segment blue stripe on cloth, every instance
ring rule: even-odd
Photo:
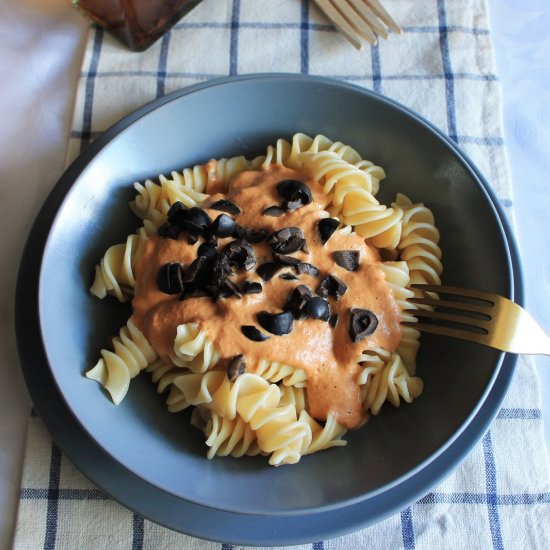
[[[497,415],[497,419],[511,419],[534,420],[542,420],[542,411],[539,409],[506,408],[505,408],[502,408]],[[509,199],[501,199],[501,203],[507,202],[511,203],[512,201]]]
[[[132,550],[143,550],[144,544],[144,521],[143,517],[135,513],[133,514],[132,541]]]
[[[80,147],[81,152],[90,140],[92,124],[93,104],[94,89],[95,87],[95,80],[98,70],[101,48],[103,40],[103,30],[96,27],[92,51],[92,55],[89,69],[86,75],[85,96],[83,112],[82,131],[82,142]]]
[[[489,35],[489,30],[475,27],[470,27],[455,25],[451,25],[449,26],[445,26],[443,27],[447,33],[464,33],[476,35]],[[403,26],[402,31],[406,33],[439,33],[442,27],[424,26]]]
[[[316,542],[312,544],[312,550],[324,550],[324,543],[322,542]]]
[[[416,502],[420,505],[451,504],[484,505],[489,501],[486,493],[434,493],[432,492]],[[531,504],[550,504],[550,493],[524,493],[522,494],[506,494],[496,495],[496,502],[498,506],[511,506]]]
[[[301,9],[300,41],[300,70],[301,74],[309,74],[309,30],[308,26],[309,16],[309,0],[302,0]]]
[[[373,90],[378,93],[381,93],[382,86],[381,85],[381,73],[380,56],[380,52],[378,44],[371,47],[372,78],[373,86]]]
[[[167,73],[167,61],[170,41],[171,33],[169,32],[162,37],[161,44],[158,67],[157,74],[157,83],[156,96],[157,98],[162,97],[165,93],[165,84]]]
[[[466,136],[457,136],[458,143],[463,143],[479,145],[494,146],[504,146],[504,139],[501,137],[484,137]]]
[[[439,38],[442,61],[445,78],[445,87],[448,133],[449,137],[456,142],[457,140],[457,131],[455,107],[455,100],[454,77],[452,70],[450,55],[450,50],[448,36],[448,30],[446,20],[446,11],[445,0],[438,0],[437,4],[439,23]]]
[[[221,548],[223,549],[221,550],[234,550],[234,546],[231,544],[227,544],[223,543]]]
[[[403,545],[405,550],[415,550],[415,537],[413,520],[412,513],[412,509],[413,508],[409,507],[401,512],[401,525],[402,531]]]
[[[99,489],[59,489],[58,494],[58,499],[66,501],[70,500],[77,501],[93,501],[110,500],[110,497],[105,493]],[[22,488],[20,492],[20,498],[26,500],[48,500],[48,489],[30,488]]]
[[[238,74],[238,43],[239,29],[240,7],[240,0],[233,0],[231,24],[230,42],[229,63],[229,74],[233,76]]]
[[[502,550],[504,549],[499,516],[497,493],[496,466],[495,463],[491,435],[489,431],[483,438],[483,447],[485,462],[486,482],[487,502],[488,516],[494,550]]]
[[[49,485],[47,493],[47,502],[46,525],[44,544],[44,550],[54,550],[56,542],[57,532],[58,507],[59,497],[59,489],[61,470],[61,462],[62,456],[60,451],[56,445],[52,442],[51,451],[49,478]]]
[[[146,77],[151,77],[155,78],[159,75],[157,71],[138,70],[140,71],[114,71],[98,72],[94,78]],[[200,73],[176,71],[165,72],[165,78],[185,78],[201,80],[216,78],[224,75],[220,73]],[[390,75],[384,75],[384,80],[401,80],[405,81],[414,80],[443,80],[446,76],[442,74],[416,75],[412,74],[408,75]],[[489,74],[483,75],[469,73],[454,73],[454,80],[493,81],[498,81],[498,76]],[[353,81],[369,79],[373,79],[374,75],[371,73],[365,73],[361,75],[347,75],[327,74],[324,76],[346,80]],[[85,77],[87,73],[81,73],[81,77]],[[309,49],[309,39],[308,41],[308,51]]]
[[[272,22],[239,21],[239,28],[250,29],[283,30],[297,30],[302,28],[301,23],[284,22],[286,23]],[[226,29],[231,28],[231,23],[219,22],[201,22],[183,21],[174,26],[172,30],[177,31],[187,29]],[[454,25],[444,27],[447,33],[463,33],[475,35],[489,35],[489,30],[472,27]],[[439,34],[441,27],[436,26],[402,26],[403,33],[428,33]],[[308,30],[327,32],[338,32],[333,25],[311,22],[307,24]]]

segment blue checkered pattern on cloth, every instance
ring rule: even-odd
[[[389,96],[415,110],[444,131],[464,149],[488,179],[509,216],[513,219],[513,205],[502,132],[500,96],[491,45],[485,0],[385,0],[385,5],[402,25],[404,33],[360,52],[353,49],[308,0],[205,0],[151,48],[142,54],[131,54],[98,28],[91,30],[78,87],[68,158],[73,159],[83,146],[123,116],[146,103],[169,92],[210,78],[256,72],[293,72],[328,76],[362,85]],[[344,537],[302,546],[310,549],[384,548],[464,549],[469,548],[547,548],[550,540],[550,472],[542,430],[540,388],[532,361],[522,358],[514,383],[491,430],[456,471],[430,493],[400,513],[373,526]],[[59,451],[36,415],[30,418],[15,544],[15,550],[46,549],[181,548],[233,548],[183,535],[157,525],[122,507],[85,479]]]

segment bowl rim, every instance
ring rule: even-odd
[[[43,257],[48,247],[50,235],[57,218],[58,212],[69,195],[72,186],[96,155],[112,140],[144,116],[168,103],[204,89],[249,80],[278,79],[288,80],[305,80],[348,89],[373,98],[387,104],[419,122],[445,143],[462,162],[485,195],[494,213],[505,242],[508,246],[506,250],[509,269],[509,281],[510,297],[522,304],[523,298],[522,278],[518,260],[514,262],[517,249],[507,220],[492,189],[472,162],[456,143],[420,115],[392,99],[357,85],[325,77],[279,73],[263,73],[221,78],[199,83],[183,89],[175,91],[161,98],[150,102],[119,120],[89,145],[83,151],[71,164],[62,176],[48,197],[34,225],[41,226],[47,236],[41,252],[39,267],[38,300],[39,301]],[[415,475],[438,457],[452,445],[470,423],[486,400],[503,363],[505,354],[501,353],[498,359],[491,379],[476,406],[449,440],[415,467],[397,478],[366,494],[330,504],[292,511],[280,512],[284,515],[317,513],[354,504],[385,492],[409,478]],[[61,387],[54,371],[48,363],[52,377],[65,403],[81,427],[97,445],[101,444],[79,419]],[[45,354],[46,348],[42,334],[42,324],[39,319],[41,338]],[[53,204],[57,206],[45,217],[45,211]],[[150,484],[141,472],[132,472]],[[18,296],[21,280],[18,276]],[[200,502],[195,503],[199,505],[208,506]],[[132,469],[123,464],[131,473]],[[164,487],[158,488],[167,492]],[[238,513],[253,513],[244,511]],[[469,453],[465,452],[463,458]]]

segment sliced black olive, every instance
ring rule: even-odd
[[[263,241],[267,237],[269,232],[267,230],[263,229],[246,228],[242,228],[241,237],[249,242],[255,244]]]
[[[167,294],[174,294],[181,293],[184,287],[183,280],[183,275],[184,269],[182,264],[177,262],[171,262],[163,265],[158,271],[156,281],[160,291]]]
[[[210,207],[211,209],[219,211],[225,212],[232,215],[236,215],[241,213],[241,209],[234,203],[226,199],[222,199],[214,202]]]
[[[301,318],[302,310],[307,301],[313,297],[313,292],[305,285],[299,285],[295,287],[289,298],[288,303],[288,308],[296,319]]]
[[[167,214],[167,218],[169,223],[175,225],[179,225],[180,219],[185,215],[184,212],[188,209],[180,201],[176,201],[169,209]]]
[[[322,298],[318,296],[314,296],[307,300],[301,311],[302,316],[319,320],[328,321],[330,316],[330,308],[328,302]]]
[[[296,266],[300,263],[300,259],[287,255],[285,255],[277,253],[273,253],[273,258],[275,262],[284,266]]]
[[[227,369],[227,375],[230,381],[234,381],[241,375],[246,371],[246,360],[244,354],[240,354],[233,357],[228,364]]]
[[[276,205],[274,205],[264,209],[263,214],[264,215],[274,217],[278,217],[282,216],[285,212],[285,209]]]
[[[258,342],[264,341],[270,338],[270,336],[264,334],[260,331],[253,325],[245,325],[241,326],[242,333],[249,339]]]
[[[333,328],[336,328],[338,321],[338,314],[336,313],[332,313],[334,314],[331,314],[328,321],[330,326]]]
[[[333,275],[329,275],[323,278],[316,291],[318,295],[326,299],[330,296],[334,297],[337,300],[339,300],[347,290],[347,285],[337,277]]]
[[[256,270],[256,272],[262,279],[265,282],[269,281],[282,267],[282,266],[276,263],[272,262],[267,262],[260,265]]]
[[[168,221],[183,230],[184,229],[195,235],[203,235],[207,233],[212,224],[212,220],[202,208],[197,207],[187,208],[180,202],[177,202],[173,204],[168,213]]]
[[[318,223],[318,229],[321,241],[324,244],[329,240],[340,224],[340,222],[333,218],[322,218]]]
[[[238,239],[233,241],[232,241],[225,246],[219,255],[219,262],[225,271],[226,273],[231,272],[231,267],[242,268],[249,272],[256,264],[256,259],[254,250],[250,244],[244,239]]]
[[[218,297],[223,298],[227,298],[234,295],[240,298],[242,294],[237,284],[229,279],[225,279],[223,283],[220,286],[218,293]]]
[[[223,238],[231,237],[237,234],[238,225],[235,220],[226,214],[221,214],[213,221],[211,229],[212,233],[218,237]]]
[[[204,257],[210,260],[214,260],[217,255],[217,246],[212,243],[208,242],[204,242],[198,247],[197,254],[198,257]]]
[[[314,277],[316,277],[320,274],[318,268],[311,264],[309,263],[301,262],[296,265],[296,269],[299,274],[303,274],[310,275]]]
[[[298,280],[298,277],[296,275],[287,272],[280,275],[279,276],[281,279],[289,281],[294,281]]]
[[[306,245],[303,232],[299,227],[286,227],[271,234],[268,240],[268,242],[271,246],[274,252],[282,254],[288,254],[303,249]]]
[[[369,310],[358,308],[352,308],[350,311],[350,319],[349,334],[353,343],[356,343],[373,333],[378,325],[378,320],[375,314]]]
[[[271,313],[266,311],[262,311],[257,314],[258,322],[264,329],[273,334],[278,335],[285,335],[290,333],[293,329],[294,319],[291,312]]]
[[[298,180],[290,179],[288,180],[283,180],[277,184],[277,190],[278,192],[284,200],[284,205],[287,210],[295,210],[312,202],[313,198],[312,194],[309,188],[305,183]]]
[[[243,287],[243,293],[246,294],[257,294],[262,293],[262,287],[261,283],[257,282],[249,281],[245,281]]]
[[[355,250],[344,250],[342,251],[335,251],[333,254],[334,259],[337,264],[342,267],[348,271],[356,271],[359,266],[360,262],[360,255],[359,251]]]
[[[198,235],[194,234],[189,234],[187,241],[189,245],[193,245],[197,243],[199,238]]]
[[[179,235],[180,230],[177,226],[167,222],[160,226],[157,232],[160,237],[174,239],[172,240],[177,240]]]
[[[210,275],[213,268],[213,261],[205,256],[198,256],[183,273],[183,281],[185,284],[190,283],[194,283],[197,288],[201,287]]]
[[[215,235],[214,234],[210,234],[207,238],[207,243],[216,247],[218,246],[218,237]]]

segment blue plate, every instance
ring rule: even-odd
[[[18,290],[17,323],[19,344],[27,379],[36,405],[59,444],[88,476],[121,502],[160,523],[201,537],[251,544],[288,544],[336,535],[383,518],[428,491],[442,477],[448,474],[478,441],[497,412],[516,366],[516,358],[471,344],[423,336],[418,371],[425,383],[425,393],[414,404],[385,410],[362,429],[350,434],[348,446],[304,458],[298,465],[275,469],[267,467],[263,458],[205,460],[202,436],[186,425],[187,420],[169,413],[144,373],[133,382],[130,393],[118,408],[112,405],[100,387],[83,377],[105,343],[127,320],[129,309],[111,300],[98,301],[88,295],[93,267],[108,246],[121,241],[139,225],[127,209],[133,182],[222,156],[259,154],[279,137],[290,138],[297,130],[313,135],[320,133],[349,144],[388,171],[383,192],[389,201],[398,190],[433,209],[441,233],[446,283],[492,291],[522,302],[521,279],[515,246],[501,210],[487,183],[456,145],[420,117],[392,101],[358,87],[326,79],[293,75],[255,75],[207,82],[164,97],[122,120],[93,143],[64,175],[41,211],[27,244]],[[49,389],[47,397],[36,396],[36,372],[29,369],[31,358]],[[50,416],[50,406],[73,421],[60,424]],[[31,350],[32,339],[41,336],[43,349]],[[76,449],[76,439],[89,450],[87,454]],[[93,462],[86,457],[91,453],[104,457]],[[144,490],[150,499],[135,498]]]

